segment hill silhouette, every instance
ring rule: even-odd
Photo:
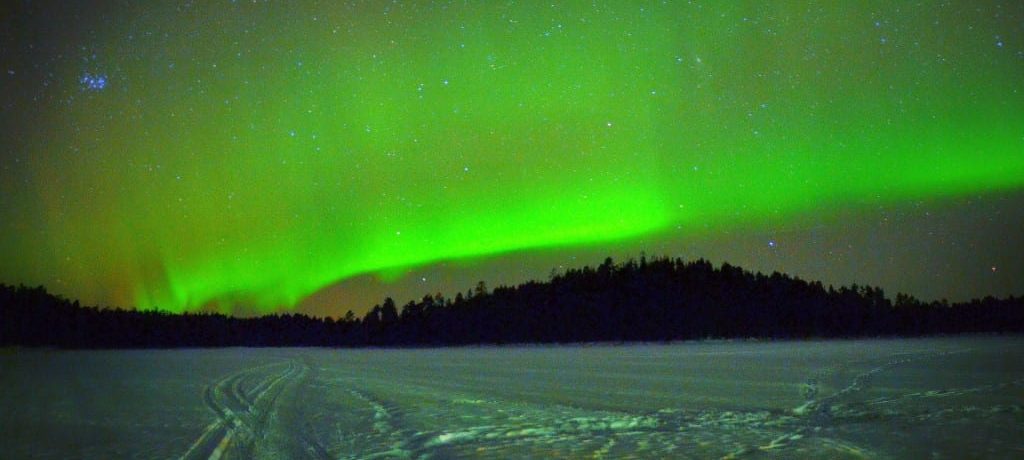
[[[311,317],[301,314],[281,314],[242,319],[211,313],[180,314],[88,307],[48,293],[44,288],[0,285],[0,346],[46,346],[78,348],[268,346],[434,346],[480,344],[622,341],[655,341],[718,338],[800,339],[881,336],[912,336],[967,333],[1024,333],[1024,297],[974,299],[963,303],[923,302],[902,293],[890,300],[880,288],[854,285],[835,288],[781,274],[752,273],[726,263],[716,267],[704,259],[686,262],[680,259],[658,258],[650,261],[643,258],[616,264],[609,258],[596,268],[587,266],[552,275],[547,282],[534,281],[489,290],[484,282],[452,298],[432,294],[398,308],[390,297],[359,319],[350,311],[340,319]]]

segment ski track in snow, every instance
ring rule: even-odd
[[[268,424],[276,418],[278,400],[283,392],[292,387],[302,385],[310,373],[310,366],[302,361],[293,359],[282,363],[278,362],[250,368],[225,376],[219,380],[206,386],[203,393],[203,398],[206,405],[217,417],[180,458],[184,460],[201,459],[213,460],[257,457],[264,451],[274,454],[288,452],[285,447],[270,445],[275,441],[269,437]],[[312,458],[329,458],[317,440],[312,438],[308,430],[300,429],[295,438]]]

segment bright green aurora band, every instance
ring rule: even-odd
[[[1024,186],[1024,69],[1021,4],[865,2],[689,2],[449,3],[223,2],[177,5],[142,1],[94,25],[55,71],[53,95],[17,143],[23,169],[4,172],[1,216],[14,231],[0,236],[0,274],[7,279],[62,279],[65,292],[118,304],[179,311],[246,305],[264,311],[289,307],[327,285],[361,274],[380,274],[443,260],[474,258],[522,250],[626,241],[680,227],[697,233],[833,212],[844,207],[1017,190]]]

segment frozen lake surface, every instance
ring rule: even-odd
[[[409,350],[247,349],[112,351],[0,350],[0,457],[7,458],[592,458],[1021,458],[1024,454],[1024,337],[796,342],[725,342],[643,345],[543,346]]]

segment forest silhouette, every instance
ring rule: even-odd
[[[596,268],[587,266],[552,274],[547,282],[534,281],[489,290],[484,282],[452,299],[436,293],[398,307],[390,297],[359,318],[351,311],[339,319],[312,317],[302,314],[277,314],[251,318],[239,318],[210,313],[173,313],[88,307],[49,293],[42,287],[0,285],[0,346],[83,348],[156,348],[246,346],[315,346],[338,347],[387,346],[436,346],[490,344],[602,342],[745,338],[776,339],[838,338],[979,333],[1024,333],[1024,297],[987,298],[952,304],[946,301],[923,302],[902,293],[890,300],[880,288],[854,285],[835,288],[778,273],[753,273],[727,263],[715,267],[709,261],[643,257],[616,264],[609,258]]]

